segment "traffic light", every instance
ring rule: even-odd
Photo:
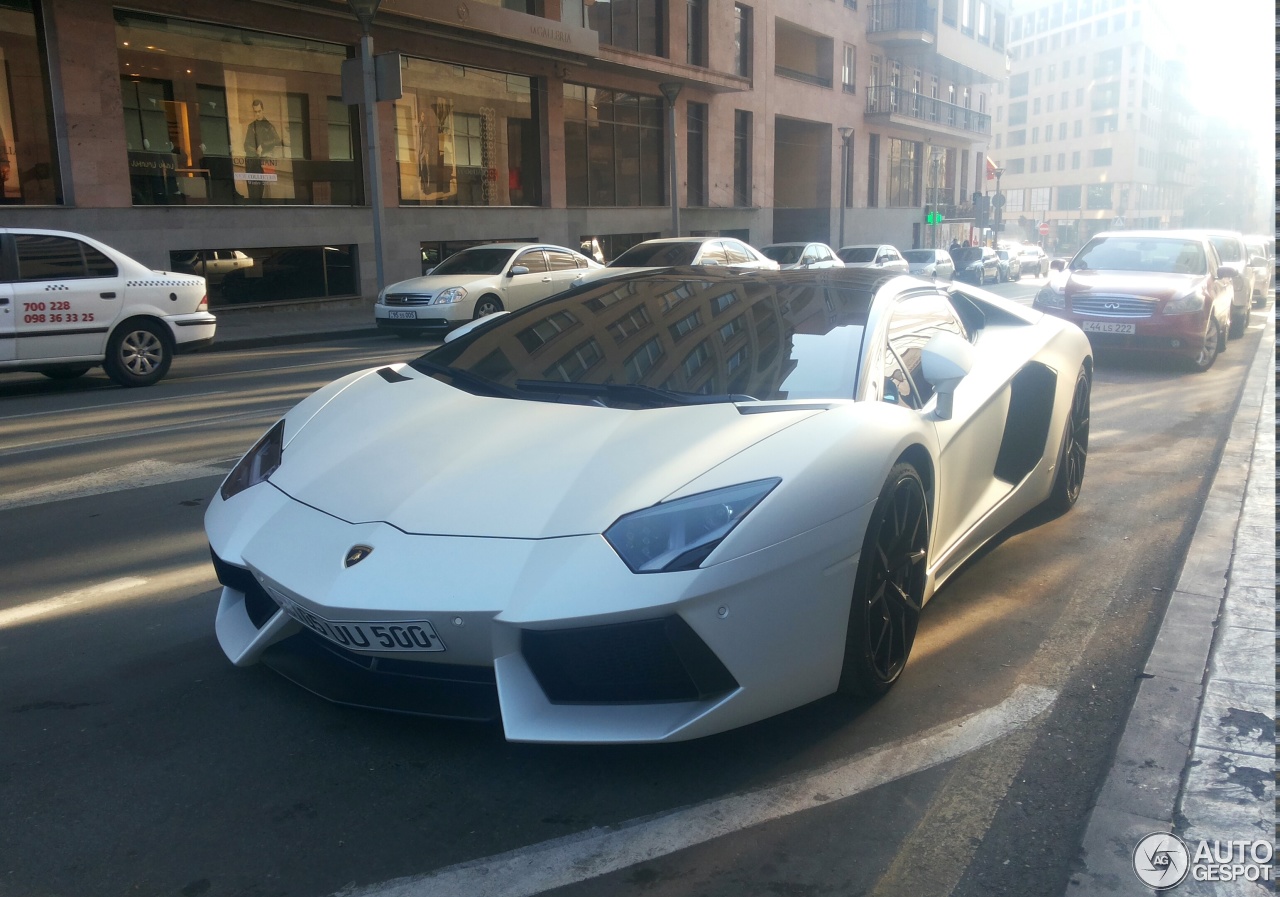
[[[935,225],[943,223],[944,217],[941,211],[936,211],[934,206],[925,206],[926,217],[926,223],[929,225]]]

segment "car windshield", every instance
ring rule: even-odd
[[[1203,274],[1208,270],[1203,246],[1198,241],[1173,238],[1145,237],[1100,237],[1093,238],[1070,262],[1071,270],[1128,271]]]
[[[1242,260],[1242,256],[1240,246],[1238,239],[1220,236],[1210,236],[1210,241],[1218,253],[1221,260],[1225,262],[1234,262]]]
[[[609,267],[656,267],[692,265],[701,244],[688,242],[677,243],[642,243],[629,249],[610,262]]]
[[[796,280],[777,275],[742,276],[716,273],[694,279],[673,274],[652,274],[609,280],[523,308],[431,351],[412,363],[416,369],[478,395],[636,409],[711,402],[797,399],[850,400],[855,397],[862,342],[873,294],[864,277],[854,280],[841,269],[828,269],[823,279]]]
[[[500,274],[515,250],[510,248],[493,248],[479,247],[460,251],[451,256],[431,271],[431,275],[493,275]]]
[[[934,250],[907,250],[902,253],[904,257],[908,262],[915,263],[930,263],[935,261],[936,259]]]
[[[856,263],[863,262],[870,262],[874,261],[878,247],[848,247],[840,251],[839,256],[843,261]]]
[[[800,262],[804,246],[791,246],[777,245],[764,247],[761,251],[766,257],[782,264],[794,264]]]

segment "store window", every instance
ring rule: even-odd
[[[135,205],[202,204],[264,204],[357,205],[362,203],[362,176],[351,137],[354,108],[335,100],[341,92],[340,69],[347,47],[173,18],[116,10],[115,21],[132,198]]]
[[[170,267],[175,271],[200,275],[206,278],[210,302],[215,308],[236,304],[295,300],[355,295],[356,289],[355,247],[351,245],[333,246],[300,246],[236,249],[197,249],[170,251]]]
[[[487,206],[541,205],[542,199],[540,138],[536,120],[532,79],[528,77],[407,57],[402,68],[404,95],[396,104],[398,181],[401,204]]]
[[[39,35],[43,34],[32,0],[0,0],[0,204],[52,205],[62,203],[62,198],[52,134],[52,117],[44,66],[45,49]]]
[[[565,149],[567,200],[569,206],[612,206],[627,207],[664,205],[663,101],[657,97],[642,96],[625,92],[565,83]]]

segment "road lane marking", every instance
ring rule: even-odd
[[[236,459],[223,459],[181,463],[173,463],[149,459],[0,495],[0,511],[31,506],[212,476],[224,476],[228,470],[224,465]]]
[[[110,604],[141,599],[175,591],[183,593],[181,597],[190,597],[192,588],[199,588],[201,592],[218,588],[211,563],[206,559],[198,562],[171,568],[142,577],[124,577],[64,593],[54,597],[0,610],[0,630],[16,627],[35,620],[81,613]]]
[[[1022,729],[1050,708],[1058,695],[1054,690],[1036,686],[1020,686],[1000,704],[814,772],[759,791],[713,800],[654,817],[634,820],[609,829],[593,829],[526,848],[364,888],[344,888],[337,897],[523,897],[588,880],[789,815],[844,799],[958,758]]]

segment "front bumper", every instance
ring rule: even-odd
[[[437,305],[402,305],[390,306],[379,303],[374,306],[375,325],[380,329],[393,331],[443,330],[458,326],[470,320],[474,302],[464,301],[463,302]],[[405,317],[411,313],[414,317]]]
[[[1072,322],[1083,329],[1094,349],[1111,349],[1147,353],[1172,354],[1195,358],[1201,351],[1208,322],[1207,312],[1131,319],[1091,317],[1057,309],[1044,308],[1037,305],[1035,309]],[[1103,324],[1128,323],[1134,325],[1135,332],[1131,334],[1097,332],[1087,329],[1091,321]]]
[[[508,739],[520,741],[602,743],[675,741],[698,737],[752,722],[830,694],[838,685],[854,571],[848,546],[859,544],[867,508],[740,559],[694,571],[654,575],[632,574],[599,534],[535,540],[410,535],[382,523],[348,524],[294,501],[268,484],[259,484],[225,502],[215,496],[205,522],[223,588],[215,625],[220,646],[237,666],[261,662],[322,697],[335,702],[407,713],[481,720],[500,716]],[[291,605],[326,621],[429,621],[445,650],[387,652],[353,651],[304,627],[283,607]],[[374,548],[364,561],[344,569],[344,556],[356,543]]]

